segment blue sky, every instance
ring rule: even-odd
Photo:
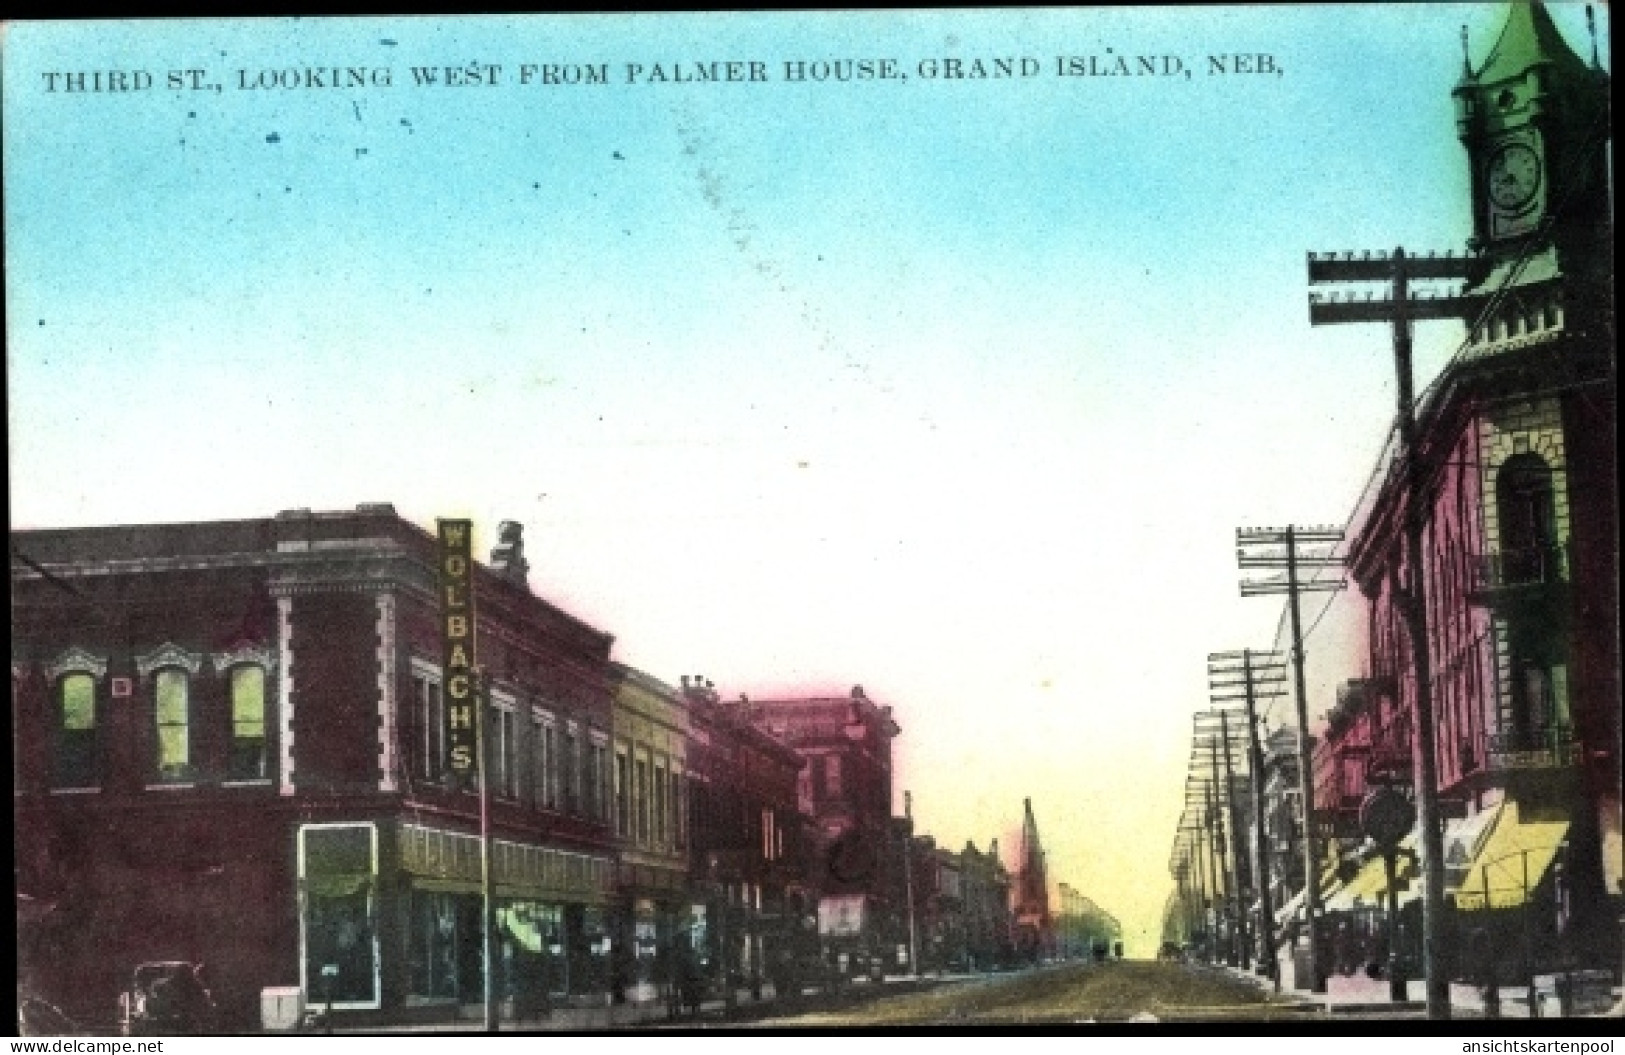
[[[499,518],[525,522],[534,589],[617,636],[617,657],[669,680],[703,670],[726,692],[862,685],[900,713],[899,788],[911,788],[919,822],[951,846],[1007,833],[1032,794],[1055,874],[1119,914],[1139,946],[1155,937],[1193,712],[1204,705],[1206,653],[1271,643],[1280,605],[1237,597],[1232,534],[1239,525],[1343,521],[1356,504],[1393,412],[1387,334],[1360,326],[1311,331],[1306,311],[1306,250],[1462,247],[1468,232],[1465,164],[1448,95],[1461,69],[1460,26],[1481,62],[1501,24],[1501,5],[1411,4],[935,12],[13,23],[3,39],[11,519],[16,526],[202,519],[390,500],[410,519],[471,515],[489,539]],[[338,66],[390,69],[389,87],[240,90],[240,73]],[[625,84],[625,65],[765,61],[764,84]],[[1177,55],[1192,77],[1055,77],[1056,56]],[[784,61],[894,58],[908,80],[785,84]],[[954,82],[921,77],[920,60],[1033,56],[1038,77]],[[151,70],[159,86],[131,94],[45,92],[48,71]],[[518,85],[520,64],[608,63],[609,85]],[[495,87],[415,88],[411,66],[501,64]],[[1418,334],[1423,383],[1460,340],[1459,326],[1432,323]],[[1279,76],[1208,76],[1213,53],[1268,54]],[[1556,3],[1553,14],[1577,50],[1589,56],[1583,6]],[[221,91],[169,92],[163,72],[197,68]],[[1332,617],[1310,655],[1340,654]]]

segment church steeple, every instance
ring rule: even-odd
[[[1025,918],[1030,925],[1047,932],[1050,922],[1047,879],[1044,856],[1030,797],[1024,800],[1024,817],[1020,840],[1020,853],[1016,886],[1016,914],[1019,919]]]

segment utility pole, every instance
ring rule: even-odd
[[[1409,257],[1401,246],[1388,257],[1362,258],[1308,255],[1308,278],[1310,285],[1340,282],[1389,283],[1388,296],[1362,301],[1327,299],[1311,294],[1309,304],[1311,325],[1372,322],[1390,323],[1396,371],[1399,455],[1404,487],[1403,519],[1405,582],[1396,582],[1395,596],[1405,622],[1413,660],[1415,708],[1413,767],[1422,845],[1423,901],[1423,955],[1429,1019],[1451,1018],[1447,968],[1443,846],[1437,782],[1436,735],[1431,688],[1431,657],[1427,626],[1422,538],[1427,519],[1424,502],[1422,466],[1416,452],[1416,424],[1412,361],[1412,320],[1464,318],[1477,302],[1460,294],[1419,298],[1410,291],[1412,280],[1459,280],[1467,278],[1474,261],[1465,257],[1447,256]]]
[[[1224,792],[1222,809],[1215,800],[1211,806],[1220,820],[1214,834],[1216,842],[1222,847],[1228,840],[1227,889],[1231,903],[1233,958],[1242,967],[1249,967],[1251,962],[1244,888],[1241,879],[1241,837],[1235,822],[1234,783],[1231,742],[1229,737],[1228,716],[1222,711],[1210,711],[1197,714],[1195,719],[1198,738],[1206,737],[1210,784],[1223,780]],[[1223,746],[1223,760],[1221,765],[1218,752],[1221,742]]]
[[[1302,628],[1299,598],[1301,593],[1342,590],[1346,584],[1343,579],[1300,581],[1299,570],[1336,567],[1340,559],[1326,552],[1300,553],[1299,544],[1320,545],[1342,541],[1343,530],[1329,527],[1301,528],[1290,525],[1283,529],[1237,529],[1238,561],[1239,568],[1285,568],[1285,576],[1264,580],[1243,580],[1240,585],[1242,597],[1286,593],[1290,618],[1299,761],[1299,778],[1305,866],[1304,914],[1308,937],[1308,957],[1312,992],[1325,992],[1325,974],[1319,961],[1320,896],[1319,839],[1315,825],[1311,767],[1312,743],[1309,731]]]
[[[1224,851],[1222,817],[1215,802],[1213,782],[1210,777],[1196,778],[1200,789],[1200,808],[1203,819],[1202,834],[1209,855],[1210,873],[1213,878],[1212,919],[1215,937],[1228,916],[1223,903],[1231,899],[1234,886],[1231,871]],[[1235,958],[1233,925],[1227,925],[1223,928],[1225,936],[1225,961],[1232,962]],[[1198,748],[1193,744],[1193,755]]]
[[[499,1032],[499,1017],[495,972],[497,965],[495,926],[495,892],[493,861],[493,846],[490,811],[490,767],[488,725],[490,718],[489,694],[490,680],[487,672],[478,668],[476,698],[480,716],[476,723],[477,733],[476,743],[479,819],[483,935],[482,952],[484,983],[484,1028],[487,1033]]]
[[[906,907],[908,915],[908,926],[910,971],[916,978],[920,977],[917,927],[915,911],[912,858],[913,829],[911,792],[904,790],[905,817],[907,822],[903,856],[905,873]]]
[[[1187,822],[1184,817],[1178,831],[1189,836],[1186,845],[1187,868],[1194,866],[1195,876],[1195,912],[1198,918],[1198,927],[1203,933],[1202,951],[1205,957],[1211,955],[1213,936],[1208,915],[1208,906],[1210,898],[1208,871],[1204,857],[1205,828],[1201,825]],[[1186,817],[1190,816],[1194,807],[1192,800],[1193,790],[1188,779],[1186,793],[1187,802],[1185,810]]]
[[[1239,862],[1235,855],[1232,843],[1233,815],[1231,796],[1229,745],[1228,738],[1224,739],[1224,793],[1222,807],[1213,790],[1213,785],[1221,779],[1218,757],[1219,740],[1210,735],[1208,741],[1210,767],[1208,780],[1209,794],[1209,808],[1214,818],[1214,841],[1219,853],[1230,907],[1229,958],[1233,966],[1247,967],[1244,937],[1242,933],[1245,911],[1241,888]]]
[[[1256,707],[1257,699],[1283,696],[1284,664],[1277,652],[1243,652],[1218,653],[1209,656],[1210,699],[1217,705],[1240,698],[1245,704],[1249,741],[1249,782],[1252,793],[1255,834],[1255,875],[1260,894],[1260,930],[1262,950],[1275,991],[1279,993],[1281,985],[1279,962],[1276,952],[1274,910],[1269,858],[1269,840],[1265,821],[1264,764]],[[1241,688],[1239,696],[1231,690]],[[1241,681],[1233,680],[1239,673]]]
[[[1251,966],[1251,946],[1245,886],[1241,881],[1241,861],[1245,856],[1235,803],[1235,778],[1230,751],[1230,716],[1221,708],[1197,714],[1198,732],[1206,733],[1213,780],[1220,780],[1219,763],[1216,752],[1221,742],[1224,747],[1224,831],[1219,832],[1220,839],[1227,837],[1230,844],[1230,875],[1235,876],[1231,898],[1235,908],[1235,926],[1240,933],[1240,955],[1241,967]],[[1214,730],[1214,719],[1220,727]]]

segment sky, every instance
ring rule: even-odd
[[[864,690],[897,714],[897,813],[911,790],[917,826],[947,846],[1014,846],[1024,798],[1031,796],[1051,872],[1121,920],[1131,955],[1155,950],[1195,711],[1206,707],[1208,653],[1277,645],[1282,603],[1238,596],[1237,527],[1344,523],[1359,503],[1393,419],[1394,367],[1382,327],[1309,327],[1306,251],[1463,249],[1471,224],[1450,92],[1462,70],[1462,26],[1475,64],[1495,42],[1503,4],[1358,5],[10,23],[3,28],[9,507],[13,528],[238,518],[386,500],[412,521],[471,516],[482,553],[502,519],[523,522],[533,590],[615,637],[615,658],[669,681],[702,672],[727,696]],[[1335,681],[1360,674],[1357,605],[1306,601],[1312,715],[1327,709]],[[1463,337],[1456,323],[1418,328],[1417,383],[1430,381]],[[1583,5],[1548,5],[1575,50],[1591,55]]]

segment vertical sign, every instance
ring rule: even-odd
[[[471,541],[471,520],[438,520],[440,559],[441,609],[447,764],[454,780],[466,784],[473,779],[477,767],[476,720],[478,708],[474,662],[475,649]]]

